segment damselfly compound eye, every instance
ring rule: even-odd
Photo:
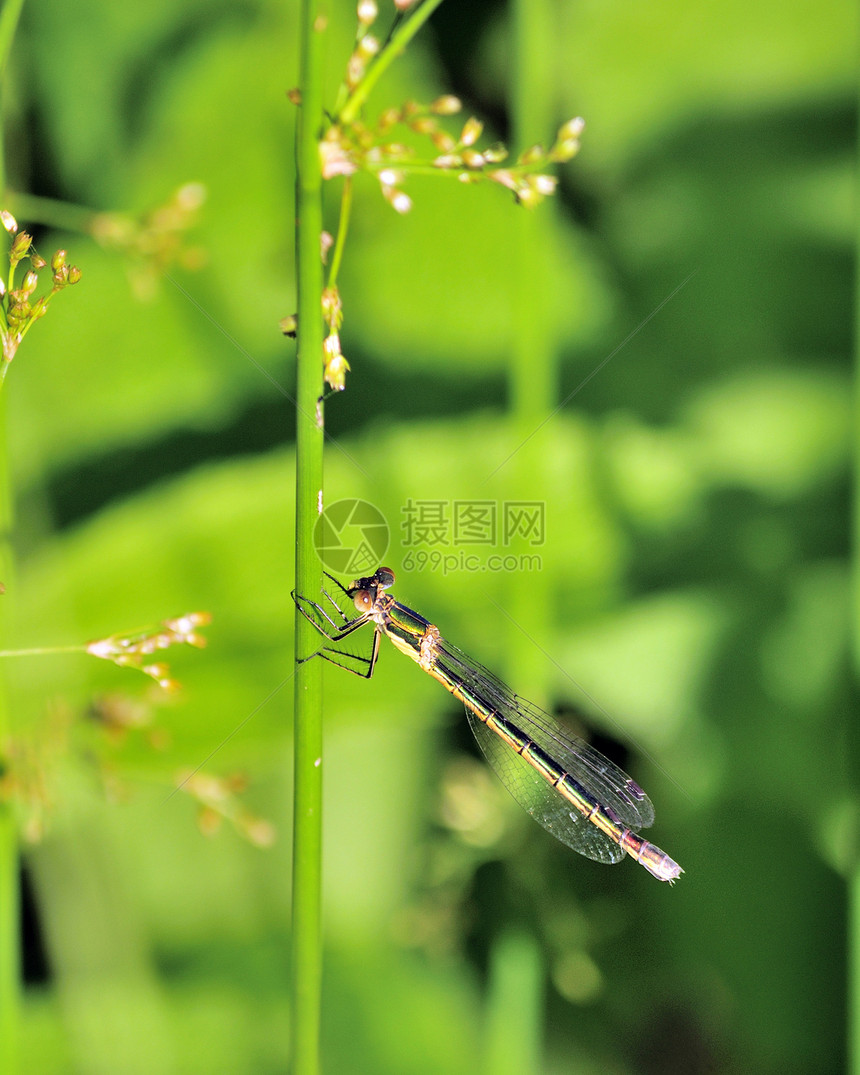
[[[354,596],[354,602],[356,609],[360,612],[367,612],[372,608],[373,600],[371,593],[365,589],[360,589]]]
[[[378,586],[383,589],[387,589],[394,585],[396,580],[394,571],[387,567],[380,567],[376,573],[376,578]]]

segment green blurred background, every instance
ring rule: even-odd
[[[432,619],[458,644],[549,708],[565,712],[647,788],[658,809],[653,838],[687,870],[673,889],[631,864],[602,868],[561,847],[518,810],[479,759],[458,705],[389,646],[371,683],[326,670],[324,1069],[330,1073],[836,1072],[844,1068],[847,647],[847,513],[852,273],[853,13],[837,3],[582,3],[558,5],[551,66],[559,123],[577,114],[588,122],[581,155],[562,169],[559,193],[531,225],[543,271],[523,295],[517,209],[501,189],[410,180],[413,212],[401,219],[361,176],[341,283],[348,390],[328,402],[327,498],[364,497],[387,516],[400,598]],[[46,836],[25,855],[25,1070],[43,1073],[282,1073],[288,1053],[293,507],[293,346],[277,325],[294,308],[292,162],[296,5],[272,0],[56,4],[31,0],[16,40],[7,91],[7,162],[14,190],[96,209],[146,212],[192,181],[209,192],[185,259],[130,258],[77,233],[71,209],[42,207],[39,250],[67,246],[85,278],[29,336],[6,381],[19,569],[6,602],[15,646],[77,642],[198,608],[213,612],[209,648],[172,658],[183,693],[158,700],[138,675],[80,656],[10,663],[16,726],[46,770],[22,823],[46,806]],[[511,38],[506,6],[487,0],[448,0],[375,94],[370,110],[454,91],[495,137],[507,138]],[[402,525],[408,502],[536,501],[545,505],[545,536],[535,572],[441,569],[415,556]],[[527,431],[511,418],[507,387],[514,312],[526,303],[558,352],[558,373],[542,387],[560,407],[511,460]],[[213,778],[245,774],[240,808],[275,825],[277,841],[263,850],[242,837],[248,817],[206,839],[187,795],[168,796],[177,773],[202,764]],[[146,704],[152,726],[108,738],[85,715],[92,704]],[[334,3],[328,47],[332,97],[354,33],[353,4]]]

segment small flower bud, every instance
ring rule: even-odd
[[[11,304],[7,312],[7,317],[10,324],[18,326],[29,320],[32,312],[31,305],[27,302],[16,298]],[[17,295],[20,293],[16,291],[12,295]]]
[[[554,176],[543,174],[538,174],[531,177],[529,181],[534,190],[539,194],[543,196],[550,196],[556,191],[558,179]]]
[[[460,99],[453,95],[443,95],[435,100],[430,106],[430,111],[437,115],[452,115],[457,113],[461,110],[462,106]]]
[[[38,277],[37,273],[33,271],[29,271],[25,275],[21,285],[20,290],[24,295],[28,296],[32,294],[38,283]]]
[[[334,357],[325,367],[324,379],[334,391],[343,391],[345,387],[345,377],[350,368],[349,364],[342,354]]]
[[[358,44],[356,52],[365,62],[378,53],[379,49],[379,42],[373,35],[364,35]]]
[[[322,314],[324,319],[334,332],[337,330],[342,322],[342,304],[340,298],[338,289],[335,287],[327,287],[323,290],[321,298]]]
[[[51,260],[51,268],[56,272],[64,266],[66,261],[67,253],[64,249],[59,249],[54,254]]]
[[[394,4],[395,8],[399,11],[404,11],[408,10],[412,6],[413,6],[416,0],[394,0]]]
[[[333,332],[323,342],[324,358],[324,379],[334,391],[342,391],[345,386],[345,376],[350,367],[346,359],[342,354],[338,334]]]
[[[399,109],[392,107],[382,112],[377,123],[377,131],[383,132],[401,121],[401,113]]]
[[[276,831],[274,826],[269,822],[264,819],[254,818],[245,822],[242,827],[250,843],[257,847],[265,848],[273,845],[276,839]]]
[[[26,255],[30,248],[32,243],[32,237],[24,231],[15,236],[10,251],[10,260],[11,264],[16,265]]]
[[[357,8],[357,15],[359,23],[362,27],[366,27],[372,24],[376,19],[378,15],[378,9],[375,0],[359,0]]]
[[[447,132],[437,129],[431,136],[432,141],[436,149],[443,153],[449,153],[455,149],[456,142]]]
[[[18,230],[18,226],[17,222],[12,214],[6,210],[2,210],[0,213],[0,222],[5,230],[11,235],[15,235]]]
[[[519,163],[527,165],[535,163],[544,159],[546,155],[543,146],[539,144],[535,144],[521,153],[518,159]]]
[[[438,157],[433,160],[433,166],[442,169],[455,169],[463,166],[462,158],[458,155],[447,154]]]
[[[364,59],[357,53],[353,53],[348,62],[345,79],[346,84],[350,89],[354,89],[359,83],[364,75],[366,67]]]
[[[432,118],[428,116],[419,117],[411,121],[410,127],[414,132],[426,135],[431,135],[436,129],[436,121]]]
[[[485,159],[483,154],[473,149],[465,148],[462,154],[462,159],[465,166],[473,170],[480,170],[485,165]]]
[[[555,163],[563,163],[573,158],[579,151],[581,147],[581,143],[576,139],[568,139],[557,142],[553,147],[549,155],[549,160]]]
[[[412,207],[412,202],[410,197],[402,191],[395,188],[392,184],[381,182],[382,190],[383,195],[392,207],[399,213],[404,214],[410,211]],[[379,178],[382,180],[382,173]]]
[[[287,98],[294,106],[301,106],[301,89],[297,88],[292,88],[287,91]]]
[[[581,117],[576,117],[566,122],[559,130],[557,137],[557,141],[564,141],[570,139],[578,139],[581,135],[585,128],[585,120]]]
[[[217,834],[220,829],[222,822],[222,818],[215,810],[210,807],[201,807],[197,816],[197,821],[198,827],[202,835],[207,837],[211,837]]]
[[[347,150],[338,142],[341,133],[338,128],[333,127],[319,145],[322,172],[323,178],[329,179],[340,175],[344,176],[352,174],[357,170],[357,165],[350,157]]]
[[[182,210],[189,212],[200,208],[205,202],[208,196],[208,192],[205,184],[200,182],[188,182],[179,187],[176,193],[176,202]]]
[[[505,146],[501,143],[496,143],[483,151],[484,160],[488,163],[499,163],[507,158],[508,152]]]
[[[482,133],[483,127],[482,123],[474,117],[469,118],[464,126],[460,136],[460,143],[465,146],[471,146],[475,143]]]
[[[281,319],[279,323],[279,328],[284,335],[294,339],[297,335],[298,319],[296,315],[290,315]]]
[[[46,267],[47,263],[44,258],[43,258],[34,251],[31,250],[30,255],[30,259],[32,267],[34,270],[38,271]]]
[[[515,191],[515,195],[517,202],[527,208],[532,208],[538,204],[541,200],[541,196],[532,188],[528,186],[519,186]]]
[[[82,271],[76,266],[74,265],[69,267],[68,278],[68,282],[70,285],[74,285],[79,282],[82,276]]]
[[[110,659],[115,655],[116,651],[113,638],[108,638],[95,641],[87,644],[86,649],[89,654],[93,656],[105,659]]]

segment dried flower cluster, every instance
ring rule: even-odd
[[[0,223],[12,239],[9,255],[9,271],[6,281],[0,280],[0,340],[2,344],[2,364],[0,368],[0,384],[4,378],[22,340],[33,324],[46,314],[50,301],[55,294],[81,280],[81,271],[75,266],[67,264],[66,250],[57,250],[51,260],[51,289],[34,298],[39,282],[39,274],[48,264],[33,248],[32,238],[27,232],[18,232],[18,223],[9,211],[1,210]],[[19,265],[25,258],[29,260],[29,270],[25,272],[23,279],[16,287],[15,276]]]
[[[543,171],[549,166],[570,160],[579,150],[584,121],[578,117],[563,124],[550,150],[536,144],[520,154],[515,163],[501,166],[509,153],[499,142],[480,150],[476,144],[483,131],[482,124],[474,117],[468,118],[456,139],[439,124],[437,117],[455,114],[462,106],[457,98],[445,95],[426,107],[410,101],[399,109],[385,110],[373,127],[357,121],[348,126],[332,125],[321,142],[323,176],[329,178],[364,170],[376,173],[384,196],[396,211],[406,213],[412,206],[411,200],[401,187],[408,174],[426,174],[431,171],[455,173],[462,182],[490,180],[511,190],[520,204],[531,207],[556,190],[557,178]],[[420,158],[412,147],[390,139],[391,129],[398,125],[429,139],[435,153],[425,159]]]
[[[342,351],[339,332],[343,317],[335,282],[348,221],[351,198],[350,177],[361,170],[376,175],[383,196],[397,213],[408,213],[413,201],[403,188],[409,175],[447,175],[467,184],[486,180],[510,190],[519,204],[531,208],[556,191],[558,180],[548,169],[573,158],[579,151],[584,122],[580,117],[569,120],[559,130],[550,149],[534,144],[509,163],[507,148],[498,142],[482,148],[478,144],[484,125],[472,116],[453,134],[444,121],[462,111],[461,101],[453,95],[443,95],[427,105],[410,100],[398,108],[386,108],[373,123],[361,118],[368,93],[408,39],[405,29],[420,25],[420,11],[414,0],[394,0],[395,14],[392,27],[382,40],[371,32],[379,13],[376,0],[358,0],[355,42],[328,125],[318,145],[323,179],[346,178],[337,241],[325,232],[322,237],[322,259],[326,263],[329,247],[335,246],[334,266],[322,297],[323,317],[329,330],[323,345],[324,381],[334,390],[342,390],[350,367]],[[297,328],[295,316],[281,321],[282,332],[293,337]],[[288,95],[292,102],[301,107],[301,94],[292,90]]]
[[[89,720],[83,723],[78,714],[63,702],[50,704],[40,736],[20,736],[6,742],[0,762],[0,803],[15,803],[24,839],[29,843],[40,843],[50,828],[52,816],[61,809],[66,791],[70,758],[96,773],[109,801],[126,801],[134,789],[119,773],[115,751],[124,747],[131,736],[142,738],[152,751],[161,751],[168,741],[168,733],[153,722],[151,704],[125,695],[114,694],[95,698],[86,714]],[[198,824],[205,836],[215,834],[226,819],[244,839],[259,847],[269,847],[276,837],[274,825],[250,812],[239,799],[247,784],[241,775],[218,777],[199,770],[163,780],[177,790],[182,790],[198,803]],[[98,737],[94,740],[88,729],[98,728]]]
[[[206,638],[197,631],[211,622],[211,614],[204,612],[194,612],[175,619],[165,620],[157,627],[129,633],[119,633],[87,644],[85,648],[90,655],[111,661],[121,667],[137,668],[155,680],[164,690],[175,690],[178,686],[177,682],[169,677],[169,668],[165,662],[147,663],[153,655],[172,646],[185,644],[200,648],[206,646]]]
[[[361,85],[375,59],[381,54],[379,39],[369,32],[379,13],[375,0],[359,0],[357,11],[358,23],[355,48],[348,60],[335,117],[320,143],[323,178],[350,175],[360,170],[376,173],[384,196],[397,212],[408,212],[413,202],[401,187],[407,175],[430,171],[455,173],[464,183],[486,178],[510,189],[520,204],[531,207],[556,190],[557,178],[543,171],[547,166],[568,161],[578,152],[585,121],[576,117],[563,125],[549,151],[537,144],[519,155],[515,164],[499,167],[508,156],[506,148],[498,143],[480,150],[476,144],[482,133],[482,124],[473,117],[468,119],[456,137],[441,125],[438,118],[457,114],[462,108],[458,98],[446,94],[427,106],[412,102],[383,111],[374,125],[355,117],[347,104]],[[430,141],[430,153],[424,158],[412,147],[392,137],[396,126]],[[398,18],[412,3],[397,3]]]
[[[276,834],[274,826],[268,821],[253,814],[239,801],[238,796],[245,788],[245,778],[238,774],[228,777],[214,777],[199,771],[178,774],[177,786],[199,804],[198,824],[203,835],[212,835],[218,832],[224,819],[234,826],[237,832],[255,846],[268,847],[274,843]]]
[[[332,285],[323,289],[322,298],[322,314],[330,332],[323,342],[324,360],[324,380],[334,391],[342,391],[345,386],[345,377],[350,367],[341,350],[339,332],[343,319],[343,311],[338,289]]]
[[[192,271],[200,268],[206,258],[201,248],[187,243],[187,234],[195,225],[207,195],[206,186],[192,181],[183,185],[163,204],[142,214],[115,212],[98,213],[94,218],[90,230],[95,240],[106,248],[121,251],[130,261],[129,276],[137,297],[144,300],[151,298],[166,270],[175,264]]]
[[[29,843],[39,843],[48,831],[52,816],[60,809],[68,787],[70,766],[76,763],[89,771],[94,768],[109,799],[118,800],[127,797],[126,786],[118,777],[109,752],[112,747],[122,746],[130,732],[139,732],[145,736],[151,748],[158,749],[165,736],[153,727],[150,708],[142,702],[125,696],[115,695],[94,700],[86,715],[95,720],[81,721],[79,714],[64,701],[54,700],[48,704],[45,720],[38,735],[27,734],[7,739],[0,769],[0,801],[14,804],[20,820],[22,836]],[[95,723],[103,734],[95,740],[87,733]]]

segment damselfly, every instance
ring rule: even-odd
[[[361,657],[327,645],[304,660],[317,655],[369,679],[373,675],[382,634],[464,704],[472,730],[486,758],[512,795],[548,832],[580,854],[600,862],[616,863],[628,854],[660,880],[674,882],[683,871],[668,855],[635,831],[653,824],[655,811],[645,792],[624,772],[587,743],[564,730],[556,719],[511,691],[504,683],[442,637],[437,627],[386,592],[396,583],[393,570],[381,566],[372,576],[358,579],[347,588],[328,575],[358,613],[350,618],[331,595],[323,590],[324,604],[293,593],[299,609],[331,643],[339,643],[369,621],[376,625],[370,657]]]

